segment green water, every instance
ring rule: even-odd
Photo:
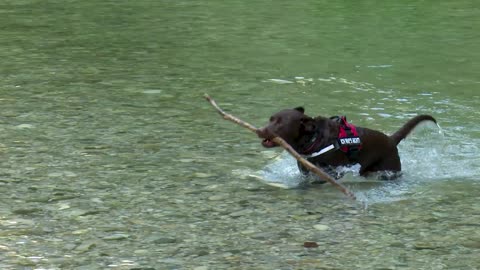
[[[0,4],[0,163],[0,269],[439,269],[480,269],[479,142],[480,35],[480,4],[473,1],[250,1],[69,1],[3,0]],[[264,149],[254,134],[220,118],[201,96],[207,91],[226,110],[259,127],[277,110],[303,105],[309,115],[346,115],[353,123],[392,133],[412,115],[427,113],[436,117],[442,128],[441,133],[433,124],[420,127],[399,147],[405,175],[400,182],[382,183],[362,180],[353,169],[342,181],[357,194],[359,202],[351,201],[329,185],[287,189],[270,187],[265,180],[297,187],[301,180],[293,160],[278,149]],[[305,241],[318,242],[318,248],[303,248]]]

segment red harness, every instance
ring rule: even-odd
[[[340,123],[339,133],[338,137],[338,141],[339,149],[344,152],[350,155],[362,149],[361,141],[356,128],[353,124],[347,122],[346,116],[336,116],[331,119],[337,119]]]
[[[361,140],[358,134],[356,127],[352,124],[348,123],[345,116],[334,116],[329,118],[340,123],[339,124],[339,132],[337,140],[333,143],[315,152],[314,151],[320,141],[316,138],[313,139],[313,143],[304,151],[301,152],[305,158],[312,158],[323,154],[332,150],[336,150],[337,149],[343,152],[347,155],[349,159],[355,160],[356,154],[360,151],[362,147]]]

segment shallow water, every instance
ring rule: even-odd
[[[63,1],[5,0],[0,5],[1,83],[0,150],[2,169],[0,173],[0,269],[424,269],[479,269],[480,232],[479,99],[480,40],[478,35],[480,7],[471,1],[437,2],[354,2],[309,1],[287,3],[230,1],[193,2],[189,1]],[[346,115],[352,123],[392,133],[413,115],[431,113],[442,127],[424,123],[399,145],[404,175],[400,181],[383,182],[361,179],[353,168],[342,181],[360,199],[355,203],[329,185],[302,185],[294,160],[279,149],[263,149],[255,135],[220,118],[201,96],[207,91],[226,110],[259,127],[277,110],[302,105],[310,115]],[[268,181],[288,185],[289,189],[271,187]],[[317,248],[303,248],[305,241],[317,242]]]

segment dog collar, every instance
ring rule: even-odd
[[[308,147],[306,147],[306,149],[300,152],[303,156],[308,156],[312,155],[315,150],[319,145],[321,142],[321,137],[317,131],[314,136],[310,139]]]

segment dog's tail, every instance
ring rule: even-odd
[[[406,123],[396,132],[389,137],[394,141],[396,145],[408,135],[420,122],[425,121],[431,121],[435,123],[437,123],[435,118],[429,115],[420,115],[416,116],[411,119]]]

